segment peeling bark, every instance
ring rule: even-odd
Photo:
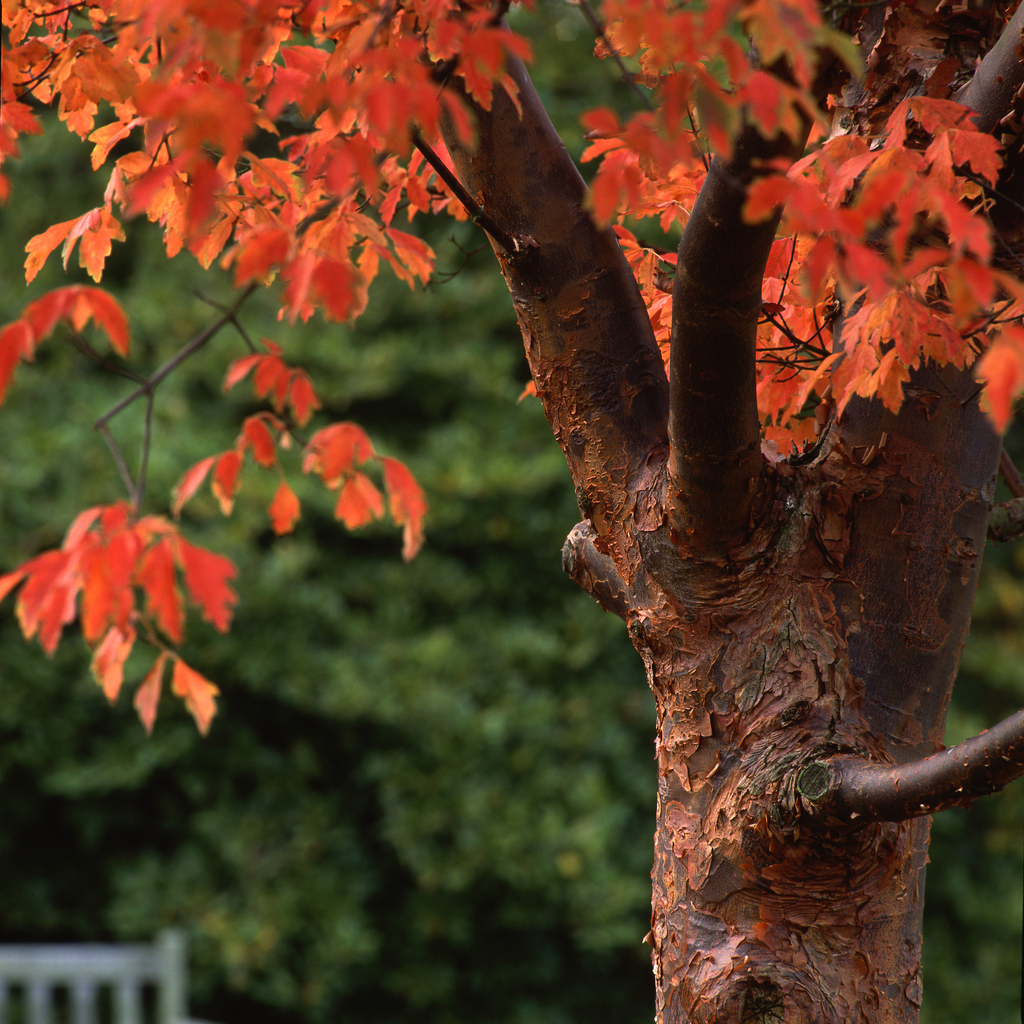
[[[584,187],[518,62],[509,62],[523,111],[497,90],[492,111],[477,110],[478,148],[467,152],[447,128],[445,137],[462,183],[507,241],[494,246],[515,305],[539,396],[574,476],[582,517],[562,549],[565,571],[606,609],[624,618],[657,702],[658,795],[651,932],[658,1023],[912,1024],[919,1015],[921,915],[931,811],[1010,778],[1004,757],[1023,762],[1019,723],[999,728],[970,749],[940,754],[947,707],[969,621],[994,492],[1000,445],[979,408],[972,372],[926,366],[913,373],[898,416],[867,400],[852,401],[813,454],[775,463],[762,457],[754,385],[754,342],[763,270],[776,225],[742,223],[743,190],[767,158],[787,151],[748,132],[728,165],[715,161],[679,247],[670,390],[635,283],[611,233],[595,228],[584,207]],[[965,94],[988,126],[1006,103],[1007,45],[982,66]],[[1019,34],[1019,14],[1003,36]]]

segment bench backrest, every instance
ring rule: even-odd
[[[110,987],[113,1024],[146,1024],[143,993],[145,985],[156,987],[156,1024],[188,1024],[187,998],[188,986],[186,937],[178,928],[161,931],[153,944],[74,944],[0,945],[0,1024],[11,1024],[14,986],[22,990],[23,1008],[18,1017],[27,1024],[56,1024],[55,989],[67,989],[67,1012],[59,1015],[70,1024],[101,1024],[101,989]]]

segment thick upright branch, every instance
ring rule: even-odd
[[[994,132],[1001,120],[1010,110],[1016,95],[1024,83],[1024,5],[1020,5],[997,42],[981,61],[969,82],[957,92],[953,98],[975,111],[974,122],[982,132]]]
[[[755,351],[763,275],[778,223],[778,215],[756,224],[745,223],[742,214],[749,184],[764,171],[765,162],[779,156],[792,157],[800,147],[783,138],[769,143],[750,128],[739,139],[731,162],[714,159],[680,242],[674,294],[670,390],[671,481],[674,506],[673,526],[697,553],[725,554],[748,530],[752,500],[761,471],[760,426],[756,400]]]
[[[549,120],[521,61],[509,59],[508,71],[518,88],[522,116],[503,88],[495,88],[492,109],[487,112],[463,96],[476,118],[477,144],[473,151],[462,144],[452,123],[443,125],[443,135],[462,182],[489,218],[515,243],[513,253],[498,243],[495,248],[515,305],[537,391],[572,471],[582,512],[603,536],[609,523],[629,515],[629,493],[646,478],[650,453],[665,450],[667,438],[668,388],[663,366],[638,286],[611,230],[596,227],[584,205],[587,188]]]

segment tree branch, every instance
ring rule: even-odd
[[[990,133],[996,130],[1002,118],[1008,114],[1018,92],[1024,84],[1024,63],[1021,56],[1021,47],[1024,42],[1024,3],[1017,9],[993,47],[983,58],[969,82],[952,97],[975,111],[974,122],[981,131]]]
[[[796,781],[797,792],[813,807],[847,820],[901,821],[969,803],[975,798],[995,792],[1024,773],[1024,713],[1023,709],[994,727],[951,748],[922,759],[895,765],[881,765],[850,755],[841,755],[813,762],[799,771]]]
[[[753,498],[761,471],[760,424],[756,399],[756,330],[761,307],[762,278],[781,213],[754,225],[744,221],[742,212],[750,183],[767,172],[766,163],[780,157],[791,159],[802,149],[803,139],[796,143],[783,136],[769,143],[750,127],[738,139],[732,160],[714,159],[679,244],[674,292],[670,380],[670,487],[673,525],[697,553],[725,554],[748,530]]]
[[[1024,481],[1005,448],[1001,448],[999,462],[1000,473],[1013,498],[1019,498],[1024,497]]]
[[[461,93],[477,122],[477,149],[467,149],[450,119],[442,121],[442,132],[460,179],[486,214],[516,242],[513,250],[492,241],[515,305],[537,391],[573,475],[582,512],[603,536],[610,521],[625,520],[631,509],[629,495],[647,469],[648,456],[656,449],[664,450],[667,437],[668,389],[664,369],[639,288],[611,230],[597,228],[585,206],[587,188],[551,123],[520,60],[508,58],[507,69],[518,90],[521,114],[502,86],[495,87],[491,109],[486,112]],[[459,89],[456,75],[447,88]]]
[[[107,423],[144,394],[148,394],[179,365],[196,352],[215,336],[227,324],[233,322],[239,308],[256,289],[257,284],[251,284],[239,297],[227,313],[193,338],[162,366],[128,395],[96,420],[93,426],[95,430],[102,430]]]

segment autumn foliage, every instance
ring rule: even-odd
[[[48,107],[91,148],[92,168],[107,179],[103,205],[47,229],[26,244],[28,282],[58,248],[65,267],[74,254],[97,285],[127,219],[142,216],[161,227],[168,258],[187,249],[205,268],[220,260],[240,289],[280,282],[281,317],[357,318],[382,264],[412,286],[430,279],[435,254],[415,233],[396,226],[422,213],[474,214],[444,183],[426,154],[450,166],[438,129],[443,120],[467,146],[475,130],[463,96],[487,110],[496,89],[516,97],[504,60],[530,53],[490,0],[312,0],[144,0],[100,0],[62,5],[28,0],[5,6],[0,153],[16,158],[19,137],[41,132],[40,108]],[[938,93],[893,99],[889,110],[873,109],[871,138],[830,122],[818,77],[823,58],[858,75],[898,77],[883,60],[863,73],[855,46],[812,0],[716,0],[696,6],[607,0],[596,55],[630,60],[653,102],[626,119],[604,107],[585,114],[586,160],[597,164],[588,202],[598,223],[612,222],[639,283],[659,342],[668,343],[674,257],[638,240],[644,217],[668,232],[685,225],[705,174],[708,150],[729,156],[747,115],[765,137],[800,139],[813,121],[812,144],[803,158],[763,174],[751,188],[745,216],[754,223],[785,205],[785,219],[768,263],[759,336],[759,408],[767,436],[783,453],[815,436],[807,408],[826,391],[841,411],[854,395],[876,395],[896,411],[910,370],[925,361],[976,366],[996,428],[1003,429],[1024,383],[1024,285],[994,260],[996,245],[983,212],[1002,160],[997,139],[975,127],[965,108]],[[184,640],[183,584],[191,602],[218,629],[228,628],[232,598],[228,562],[189,544],[172,521],[142,514],[140,493],[132,501],[82,513],[62,544],[0,578],[0,595],[15,590],[22,629],[52,653],[64,626],[78,616],[100,685],[113,698],[135,638],[146,639],[158,653],[135,698],[148,728],[165,666],[173,662],[172,686],[206,730],[215,688],[188,668],[174,648]],[[337,493],[335,516],[352,530],[388,514],[404,533],[403,555],[411,559],[423,542],[424,495],[401,462],[379,454],[357,424],[335,423],[301,435],[321,405],[310,377],[268,339],[226,367],[225,391],[248,379],[267,408],[242,422],[235,445],[185,469],[170,501],[174,517],[207,480],[224,514],[232,511],[247,460],[281,478],[268,513],[278,535],[293,529],[302,509],[279,456],[294,445],[303,448],[302,468]],[[112,295],[98,287],[71,286],[47,293],[0,331],[0,400],[19,366],[61,325],[78,334],[92,321],[119,357],[130,356],[129,320]],[[845,306],[844,353],[832,353],[825,340],[839,292]],[[905,32],[926,31],[908,16]],[[852,105],[852,123],[869,115]],[[770,70],[785,57],[786,74]]]

